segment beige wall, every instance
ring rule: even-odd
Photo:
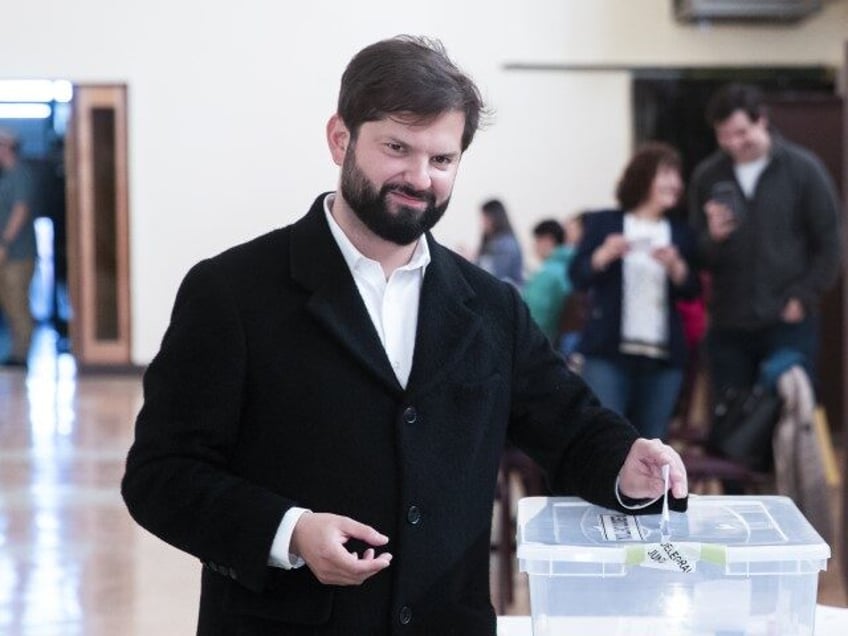
[[[0,77],[56,77],[81,82],[124,82],[129,86],[133,332],[133,359],[143,365],[156,352],[180,278],[192,263],[227,246],[298,218],[319,191],[334,188],[336,175],[323,141],[324,122],[332,112],[340,74],[349,57],[364,44],[404,31],[440,36],[457,62],[475,77],[497,114],[493,124],[479,136],[464,158],[451,209],[436,234],[449,245],[476,243],[478,205],[486,196],[499,195],[506,202],[523,237],[538,218],[611,202],[612,185],[630,149],[629,79],[626,73],[525,73],[502,70],[505,63],[700,65],[735,64],[840,64],[844,43],[848,38],[848,1],[828,2],[822,13],[798,26],[701,27],[677,25],[670,15],[671,0],[433,0],[420,6],[386,0],[302,2],[259,0],[224,3],[195,0],[73,0],[28,0],[3,5],[4,34],[0,41]]]

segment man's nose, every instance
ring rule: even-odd
[[[415,158],[410,161],[405,171],[404,178],[407,184],[414,189],[419,191],[428,190],[432,183],[430,172],[430,165],[429,160]]]

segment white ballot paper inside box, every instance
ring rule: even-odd
[[[774,496],[692,496],[687,513],[669,513],[666,525],[662,515],[635,516],[595,506],[577,498],[527,498],[519,501],[517,553],[522,571],[528,573],[534,636],[556,635],[558,619],[584,618],[604,627],[604,634],[774,634],[813,634],[818,573],[825,568],[831,551],[789,498]]]

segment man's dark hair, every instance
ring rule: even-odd
[[[480,123],[484,105],[478,89],[472,80],[458,69],[448,57],[445,48],[438,40],[406,35],[401,35],[368,46],[355,55],[348,65],[341,80],[337,112],[349,130],[355,142],[361,123],[380,120],[388,116],[410,117],[415,121],[425,122],[449,111],[460,111],[466,115],[461,144],[463,152],[469,146]]]
[[[709,100],[706,109],[706,118],[708,123],[713,126],[720,124],[728,119],[735,112],[740,110],[746,113],[750,120],[756,122],[761,116],[766,114],[766,108],[764,103],[763,94],[757,86],[737,83],[731,83],[720,88]]]
[[[564,241],[565,237],[565,233],[561,224],[557,221],[553,219],[547,219],[538,223],[533,229],[533,234],[537,239],[546,236],[551,237],[557,245],[561,245]]]
[[[653,181],[660,167],[670,167],[680,171],[682,163],[679,153],[670,145],[660,142],[648,142],[639,148],[627,165],[616,189],[616,197],[623,210],[632,210],[645,201],[649,196]]]

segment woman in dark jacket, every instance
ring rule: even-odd
[[[682,382],[686,348],[681,318],[674,304],[679,298],[694,298],[701,291],[694,265],[695,241],[686,225],[666,218],[666,212],[676,206],[682,193],[679,154],[667,144],[651,143],[641,148],[629,162],[619,182],[616,194],[622,209],[586,214],[585,233],[569,271],[574,286],[587,293],[589,309],[579,348],[584,357],[583,377],[605,406],[627,416],[644,437],[664,438]]]

